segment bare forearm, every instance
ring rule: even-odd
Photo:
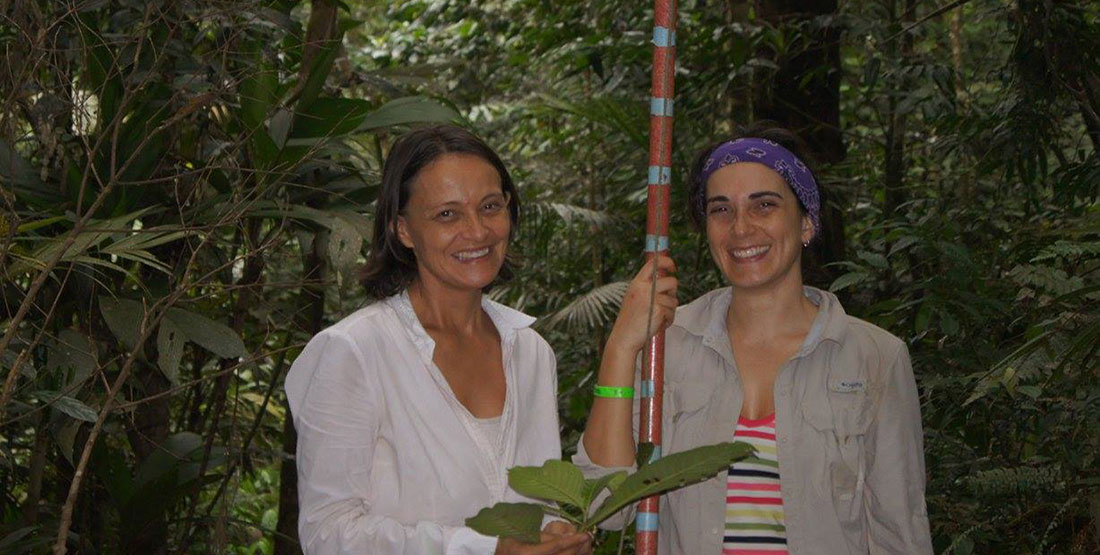
[[[677,304],[676,293],[675,263],[667,255],[661,254],[641,268],[631,281],[625,294],[615,323],[609,336],[597,380],[597,385],[612,387],[629,387],[634,385],[634,364],[638,354],[653,334],[672,325]],[[591,462],[604,467],[632,466],[635,456],[635,445],[633,439],[633,399],[597,397],[594,401],[584,435],[583,446]]]
[[[584,433],[584,448],[593,462],[601,466],[613,467],[618,466],[629,466],[634,462],[635,452],[635,444],[633,438],[632,415],[633,399],[596,397]],[[638,353],[635,349],[620,347],[613,338],[608,341],[597,379],[598,385],[616,387],[629,387],[634,385],[634,362]]]

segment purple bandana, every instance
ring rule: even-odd
[[[703,192],[701,199],[705,205],[705,185],[710,176],[719,169],[728,165],[740,162],[753,162],[762,164],[775,171],[784,179],[807,211],[813,224],[816,236],[820,231],[820,195],[816,181],[809,169],[795,154],[773,141],[757,138],[740,138],[721,144],[711,153],[704,165],[700,175],[700,188]]]

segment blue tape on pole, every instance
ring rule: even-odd
[[[658,525],[659,519],[657,513],[647,512],[638,512],[636,516],[636,530],[640,532],[654,532],[658,530]]]
[[[653,397],[654,395],[655,389],[653,380],[640,380],[640,395],[643,397]]]
[[[648,166],[648,184],[653,185],[668,185],[671,181],[671,168],[667,166]]]
[[[653,97],[651,100],[650,114],[654,116],[664,116],[673,117],[673,99],[669,98],[659,98]]]
[[[676,32],[662,26],[656,26],[653,35],[653,43],[659,47],[664,47],[675,46]]]
[[[661,458],[661,447],[658,445],[654,445],[653,450],[651,453],[649,460],[650,463],[657,461]]]
[[[646,241],[645,252],[651,252],[666,251],[669,247],[669,240],[667,236],[657,236],[646,234]]]

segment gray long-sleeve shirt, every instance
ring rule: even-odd
[[[847,315],[833,294],[805,286],[804,293],[820,310],[799,352],[781,367],[774,387],[779,465],[789,553],[793,554],[932,554],[932,549],[924,496],[925,470],[918,394],[908,352],[902,341],[874,325]],[[695,447],[732,440],[744,397],[725,324],[732,292],[727,288],[713,291],[680,308],[666,336],[665,391],[662,452],[667,455]],[[701,555],[721,553],[724,533],[726,477],[724,472],[707,481],[666,494],[660,501],[659,553]],[[574,460],[590,477],[616,470],[595,465],[584,450],[583,437]],[[635,430],[638,422],[638,402],[635,398]]]

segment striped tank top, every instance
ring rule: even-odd
[[[756,456],[743,459],[730,466],[727,481],[725,529],[722,555],[784,555],[788,554],[777,454],[775,427],[775,414],[761,419],[751,420],[741,416],[736,425],[735,440],[751,444],[757,451]]]

